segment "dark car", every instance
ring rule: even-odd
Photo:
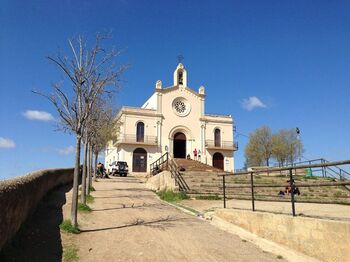
[[[117,175],[121,176],[126,177],[128,173],[128,167],[127,162],[123,161],[115,161],[110,164],[111,170],[111,175],[113,176],[117,176]]]

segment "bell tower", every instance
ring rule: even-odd
[[[187,87],[187,72],[184,67],[182,63],[179,63],[175,71],[174,72],[174,86],[180,86]]]

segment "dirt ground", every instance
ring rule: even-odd
[[[90,204],[93,212],[85,214],[79,214],[79,223],[82,233],[73,237],[69,240],[65,237],[61,238],[64,246],[66,241],[73,241],[79,250],[79,261],[258,261],[271,261],[282,260],[277,255],[265,252],[254,245],[241,239],[237,236],[218,229],[202,219],[187,214],[163,202],[151,191],[145,188],[144,184],[137,178],[133,177],[104,179],[94,184],[96,191],[91,193],[95,198],[94,203]],[[63,211],[65,217],[69,215],[70,202],[68,199]]]
[[[295,203],[296,215],[326,219],[350,221],[350,205],[328,204],[297,203]],[[255,201],[255,207],[257,211],[266,211],[275,213],[290,214],[292,213],[292,207],[290,202],[275,202],[259,201]],[[208,211],[212,211],[218,208],[223,208],[223,200],[183,200],[180,204],[190,207],[196,210],[204,213]],[[231,208],[248,210],[252,210],[252,202],[249,200],[237,200],[233,199],[227,201],[227,208]]]

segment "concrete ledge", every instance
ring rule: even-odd
[[[323,261],[344,261],[350,257],[350,222],[338,221],[301,217],[293,217],[285,215],[260,212],[256,212],[241,210],[220,209],[215,212],[216,216],[226,221],[234,224],[258,236],[285,246],[309,256],[317,258]]]
[[[152,190],[157,191],[174,191],[178,189],[176,185],[175,184],[175,179],[171,177],[171,175],[170,171],[164,171],[162,172],[149,178],[146,183],[146,187]]]
[[[57,186],[69,183],[73,181],[73,175],[74,171],[73,167],[68,169],[55,169],[39,170],[17,178],[9,180],[0,181],[0,209],[1,207],[0,216],[0,251],[2,246],[14,236],[22,224],[35,209],[40,200],[46,195],[46,193]]]

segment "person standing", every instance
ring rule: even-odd
[[[193,152],[194,156],[194,160],[197,160],[197,149],[195,148]]]

